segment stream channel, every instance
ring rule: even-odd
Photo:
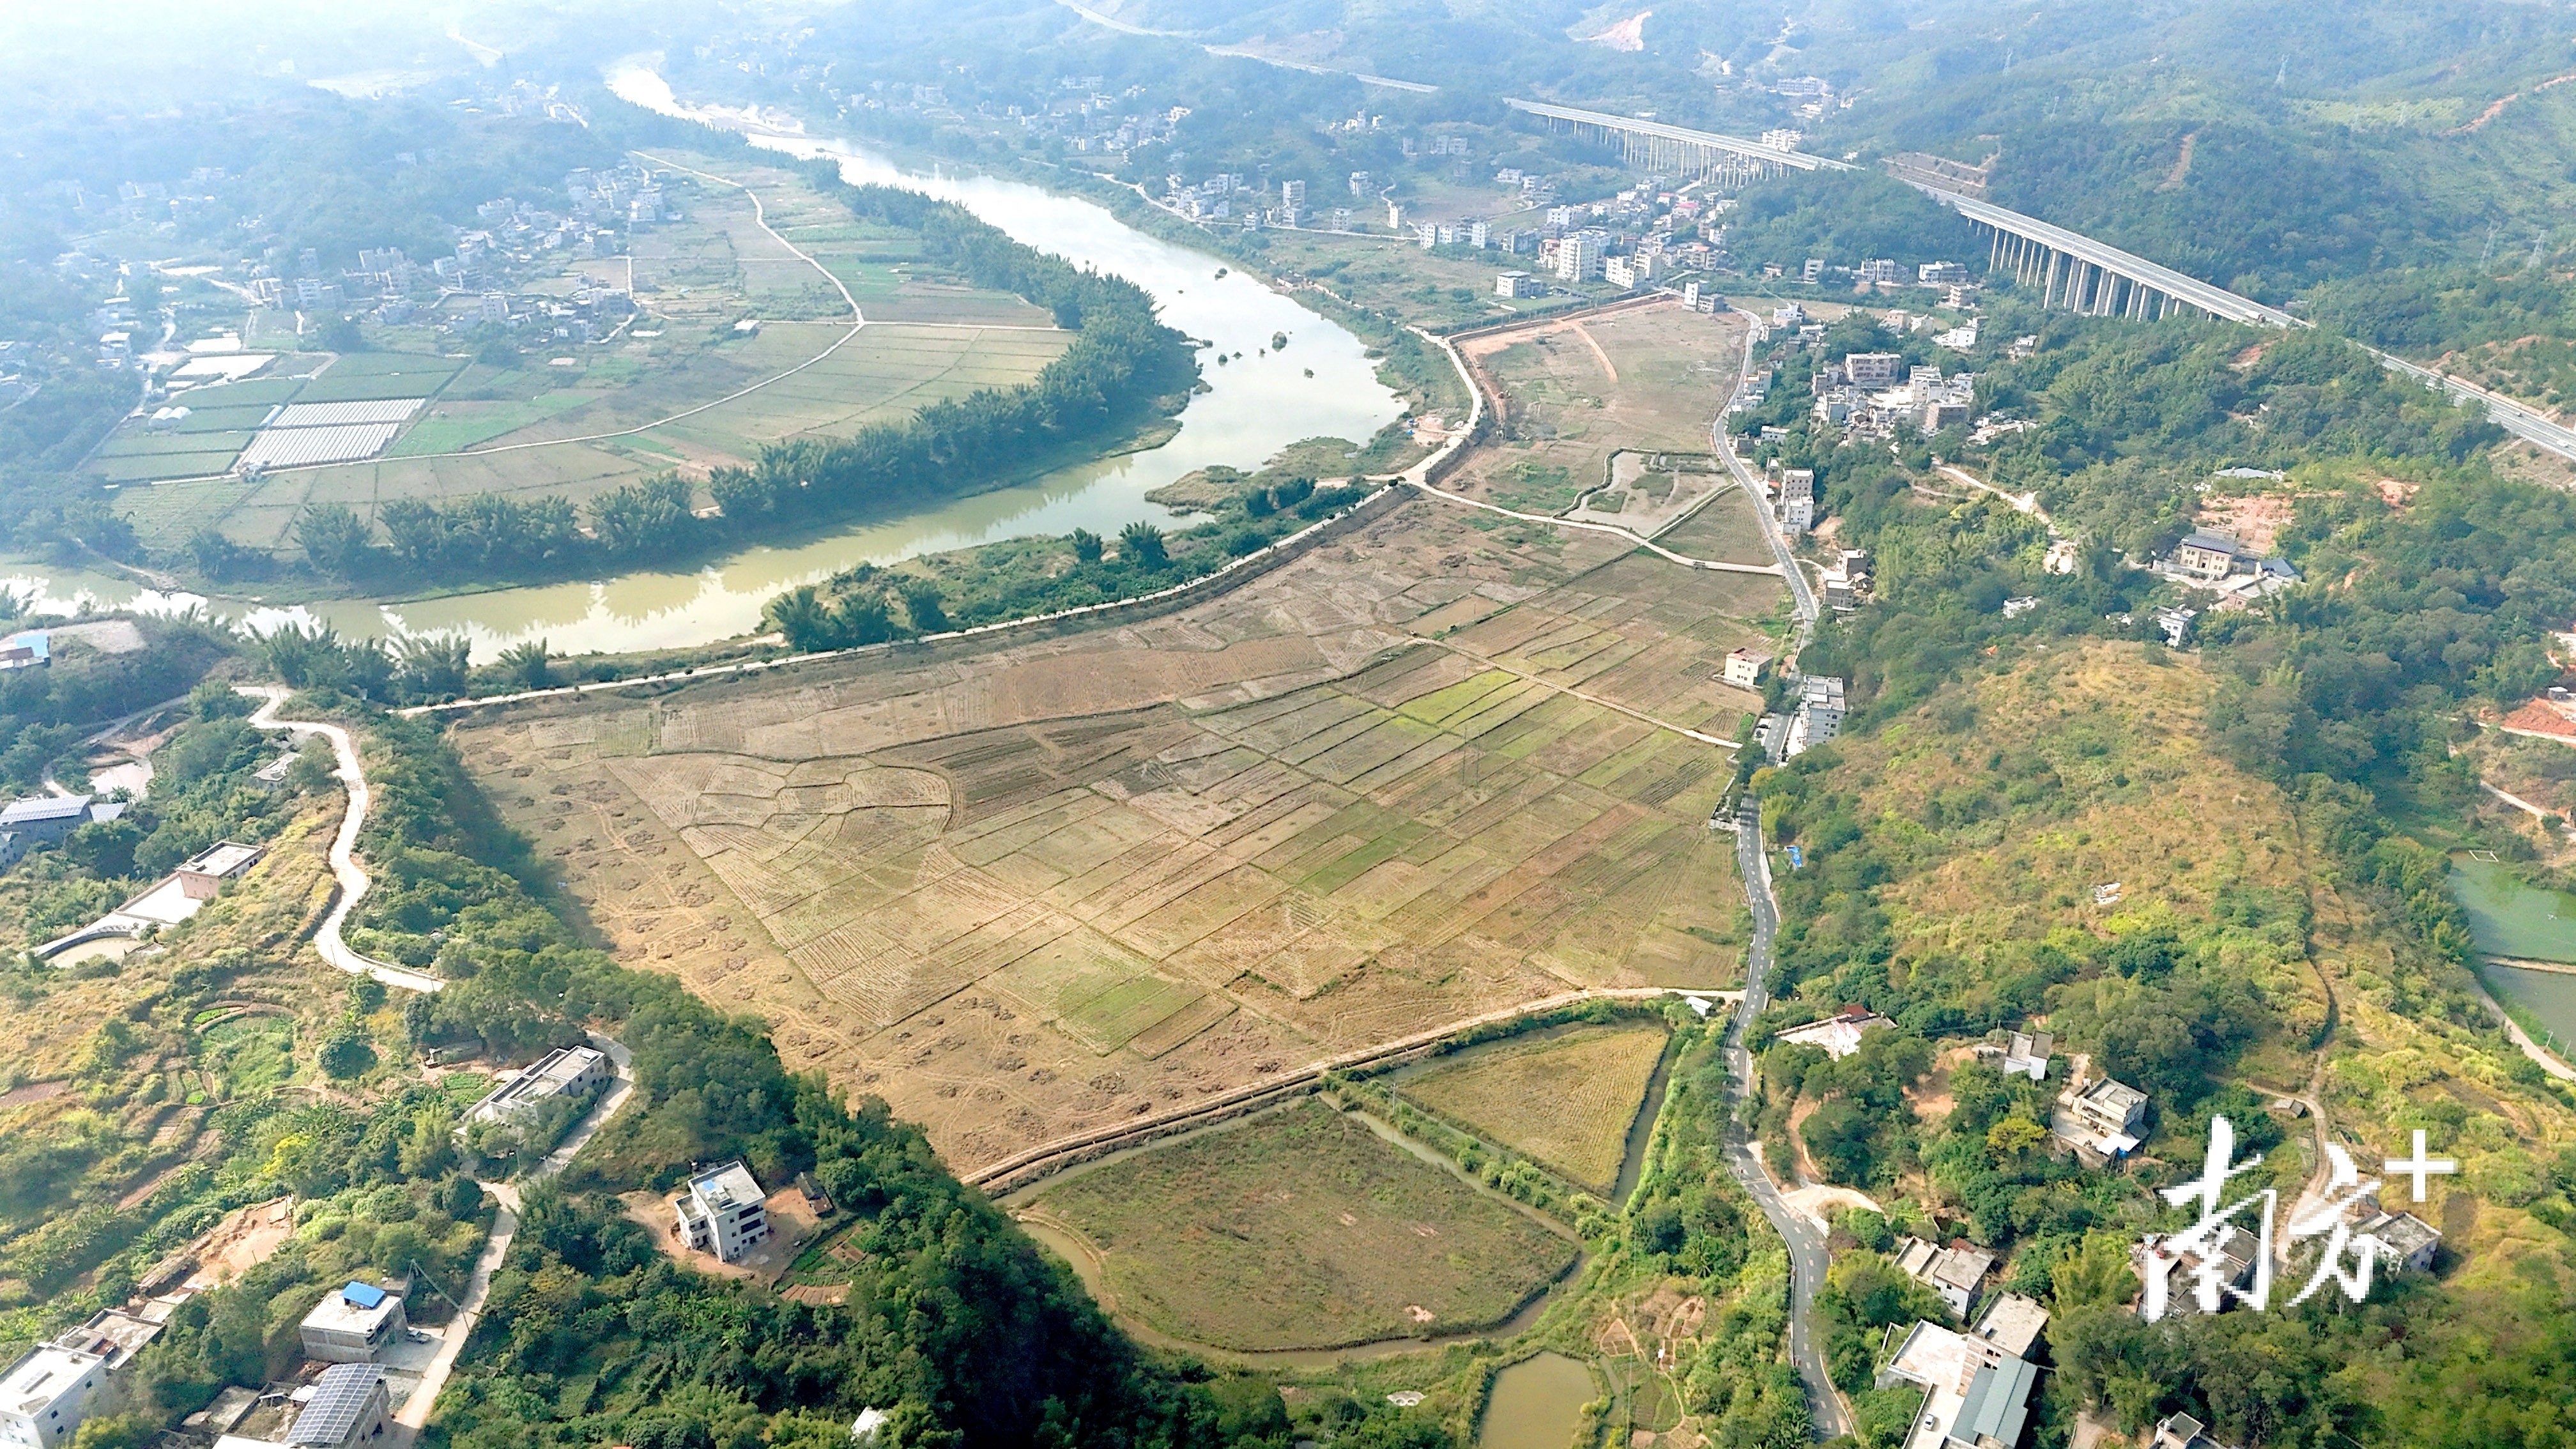
[[[291,620],[328,622],[347,638],[460,631],[483,660],[519,642],[543,638],[554,653],[621,652],[700,645],[752,632],[770,597],[862,563],[880,564],[1017,537],[1066,534],[1079,526],[1109,536],[1133,520],[1169,526],[1180,520],[1144,495],[1204,466],[1255,468],[1290,444],[1315,436],[1365,441],[1403,412],[1402,399],[1379,381],[1360,338],[1217,258],[1139,232],[1096,203],[993,177],[908,171],[845,140],[752,131],[753,144],[797,157],[832,156],[851,182],[902,186],[958,203],[1019,241],[1128,278],[1155,296],[1165,323],[1242,359],[1217,366],[1212,349],[1201,353],[1208,390],[1190,400],[1174,437],[1154,448],[1063,468],[1027,483],[838,524],[810,540],[751,547],[698,569],[640,570],[606,578],[385,604],[354,598],[277,609],[246,598],[164,594],[110,572],[0,562],[0,587],[13,587],[45,614],[92,608],[173,609],[198,603],[258,630]],[[630,102],[671,115],[735,125],[733,117],[681,103],[655,71],[630,65],[610,74],[611,88]],[[1263,355],[1274,332],[1287,333],[1292,345]]]

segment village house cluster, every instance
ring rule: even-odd
[[[1814,415],[1821,421],[1844,428],[1853,438],[1890,438],[1902,429],[1927,435],[1968,423],[1974,400],[1975,375],[1963,372],[1945,376],[1938,366],[1907,366],[1900,354],[1889,352],[1847,353],[1842,360],[1817,369],[1812,378]]]
[[[257,1389],[230,1386],[182,1426],[193,1440],[219,1449],[369,1449],[390,1444],[397,1402],[413,1393],[437,1351],[438,1336],[410,1325],[403,1309],[408,1283],[378,1284],[353,1280],[322,1295],[297,1327],[304,1363],[289,1379]],[[31,1349],[0,1377],[0,1445],[12,1449],[67,1449],[86,1420],[123,1411],[129,1398],[121,1370],[160,1333],[180,1306],[211,1284],[183,1257],[159,1266],[141,1285],[148,1292],[121,1308],[102,1309],[83,1324]]]

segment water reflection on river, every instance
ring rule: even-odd
[[[1292,442],[1321,435],[1364,440],[1401,413],[1401,400],[1378,380],[1358,338],[1240,272],[1218,278],[1219,260],[1145,235],[1093,203],[990,177],[911,174],[838,140],[759,136],[757,143],[800,156],[832,155],[852,181],[898,184],[958,202],[1019,240],[1134,280],[1158,298],[1165,322],[1242,359],[1216,366],[1214,350],[1200,354],[1211,390],[1192,399],[1172,440],[1147,451],[1058,471],[1031,483],[928,508],[857,521],[801,545],[752,548],[700,570],[629,573],[602,581],[503,590],[390,606],[354,599],[274,611],[242,598],[213,600],[217,610],[261,628],[290,617],[329,621],[345,635],[460,631],[484,658],[521,640],[543,637],[558,654],[682,647],[738,635],[756,628],[763,603],[782,590],[864,562],[882,563],[1014,537],[1064,534],[1079,526],[1108,535],[1136,519],[1169,524],[1174,516],[1143,496],[1195,469],[1215,464],[1252,468]],[[36,596],[40,608],[66,611],[81,594],[98,604],[152,609],[202,600],[156,594],[113,574],[0,565],[0,583]],[[634,103],[671,114],[692,114],[650,70],[628,66],[610,76],[611,88]],[[1263,355],[1274,332],[1290,338],[1288,349]]]

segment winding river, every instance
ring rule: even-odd
[[[250,599],[161,594],[113,574],[0,563],[0,583],[32,598],[38,613],[67,613],[84,606],[165,609],[199,603],[257,629],[292,619],[327,621],[348,637],[461,631],[482,659],[522,641],[541,638],[559,655],[684,647],[749,633],[774,594],[864,562],[883,563],[1016,537],[1065,534],[1078,526],[1111,535],[1130,521],[1173,522],[1173,515],[1144,495],[1194,470],[1219,463],[1251,469],[1293,442],[1322,435],[1363,441],[1402,413],[1401,399],[1380,382],[1359,338],[1240,271],[1218,278],[1219,259],[1139,233],[1096,203],[993,177],[910,172],[843,140],[753,132],[754,144],[798,156],[833,156],[851,181],[900,185],[959,203],[1020,241],[1126,277],[1153,293],[1167,323],[1243,359],[1203,369],[1210,389],[1191,400],[1171,440],[1148,450],[1060,470],[1033,481],[927,508],[854,521],[801,544],[753,547],[694,571],[636,571],[595,581],[507,589],[386,605],[355,598],[275,610]],[[649,69],[628,66],[611,73],[610,85],[623,99],[664,113],[723,124],[725,116],[687,106]],[[1286,351],[1261,354],[1275,331],[1292,338]]]

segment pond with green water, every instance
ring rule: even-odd
[[[2506,863],[2453,856],[2449,885],[2468,919],[2475,947],[2483,956],[2554,962],[2576,962],[2576,895],[2539,888],[2524,881]],[[2480,972],[2492,989],[2526,1011],[2555,1038],[2548,1044],[2562,1048],[2576,1041],[2576,975],[2489,963]]]
[[[2522,880],[2508,864],[2456,855],[2451,860],[2450,886],[2465,914],[2477,949],[2484,955],[2576,963],[2576,895],[2537,888]]]
[[[1600,1395],[1592,1373],[1582,1362],[1554,1353],[1543,1353],[1502,1369],[1495,1378],[1479,1428],[1477,1449],[1568,1449],[1581,1419],[1583,1406]]]

